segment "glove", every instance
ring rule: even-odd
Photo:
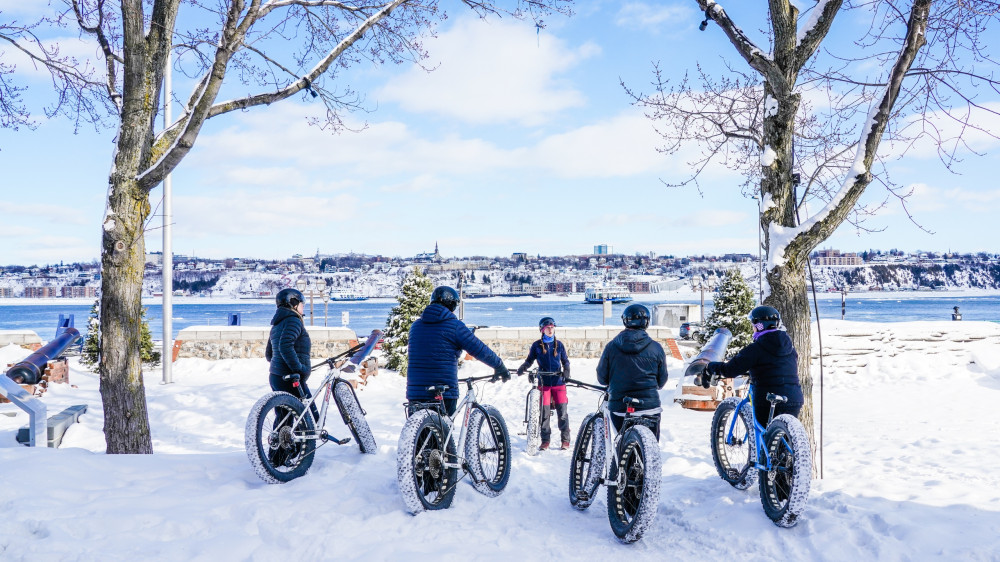
[[[717,380],[722,375],[724,362],[709,362],[705,367],[704,371],[701,377],[701,383],[704,389],[708,389],[716,379]]]
[[[511,376],[508,368],[502,364],[495,368],[493,377],[491,382],[496,382],[500,380],[504,382],[510,381]]]
[[[526,368],[522,366],[517,369],[517,375],[519,376],[521,376],[526,372]]]

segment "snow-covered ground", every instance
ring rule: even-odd
[[[51,415],[72,404],[87,404],[89,409],[67,433],[60,449],[19,447],[13,436],[28,417],[10,404],[0,406],[0,431],[0,560],[460,560],[615,560],[721,560],[999,560],[1000,553],[1000,412],[1000,324],[980,322],[860,323],[825,321],[823,479],[814,480],[805,516],[794,529],[778,529],[763,515],[756,489],[737,491],[715,476],[708,444],[709,414],[685,410],[672,403],[682,362],[670,362],[671,380],[663,391],[661,498],[657,518],[641,542],[621,546],[610,531],[603,495],[586,513],[573,510],[566,495],[570,452],[555,450],[531,458],[523,452],[523,400],[529,384],[523,379],[482,388],[483,401],[498,406],[508,421],[515,453],[509,486],[499,498],[488,499],[461,483],[451,509],[412,516],[406,512],[396,484],[395,457],[403,416],[404,380],[385,369],[358,393],[380,447],[376,456],[360,455],[355,445],[322,447],[309,474],[286,485],[266,485],[252,472],[243,448],[244,422],[252,403],[268,390],[264,360],[181,360],[174,365],[174,384],[160,385],[158,371],[148,372],[146,384],[155,455],[105,456],[98,379],[71,360],[70,386],[56,385],[43,397]],[[572,432],[597,401],[591,393],[570,390]],[[576,378],[593,378],[595,359],[572,361]],[[26,352],[13,346],[0,349],[0,362],[20,360]],[[464,365],[462,375],[487,374],[488,368],[476,363]],[[333,434],[348,435],[338,419],[328,423]]]

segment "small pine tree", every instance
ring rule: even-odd
[[[100,355],[100,300],[98,297],[91,309],[88,320],[88,331],[83,346],[81,358],[81,363],[91,368],[99,363]],[[162,356],[161,352],[157,351],[153,341],[145,309],[143,307],[141,317],[140,346],[140,356],[143,363],[152,366],[158,366]]]
[[[160,351],[157,351],[153,341],[146,313],[147,309],[143,308],[141,315],[140,350],[141,361],[146,365],[155,366],[159,365],[162,355]]]
[[[726,359],[731,357],[744,347],[752,342],[752,328],[748,315],[755,305],[752,291],[737,267],[726,272],[719,287],[718,293],[714,299],[714,307],[712,312],[706,319],[705,325],[694,335],[700,345],[704,345],[714,334],[715,330],[721,327],[727,328],[733,335],[726,354]]]
[[[81,357],[81,363],[91,368],[98,363],[100,354],[100,341],[99,337],[100,333],[99,319],[100,315],[100,297],[95,302],[90,311],[88,319],[88,330],[83,345]]]
[[[414,321],[418,319],[423,311],[430,303],[430,299],[434,288],[431,279],[415,267],[412,273],[406,276],[403,281],[400,294],[397,300],[399,304],[391,309],[388,317],[387,326],[383,341],[383,348],[387,359],[386,368],[397,370],[402,376],[406,377],[408,339],[409,331]]]

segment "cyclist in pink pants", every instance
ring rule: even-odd
[[[550,417],[553,405],[556,411],[557,422],[561,435],[561,444],[563,449],[570,448],[570,429],[568,413],[568,401],[565,380],[570,374],[570,364],[565,347],[554,335],[556,324],[552,317],[543,317],[539,322],[539,327],[542,337],[531,345],[527,359],[517,370],[518,375],[522,375],[537,360],[539,373],[548,373],[540,375],[541,387],[541,419],[540,430],[541,442],[540,449],[545,451],[549,446],[551,435]]]

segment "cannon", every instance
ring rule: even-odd
[[[65,329],[61,334],[23,360],[15,364],[7,370],[6,376],[17,384],[37,385],[41,380],[48,362],[58,357],[81,336],[78,330],[70,327]]]
[[[732,334],[727,328],[718,328],[710,339],[702,348],[701,352],[695,357],[691,361],[685,371],[685,376],[696,376],[695,383],[697,385],[701,384],[700,378],[704,371],[706,365],[710,362],[724,360],[726,350],[732,338]]]

